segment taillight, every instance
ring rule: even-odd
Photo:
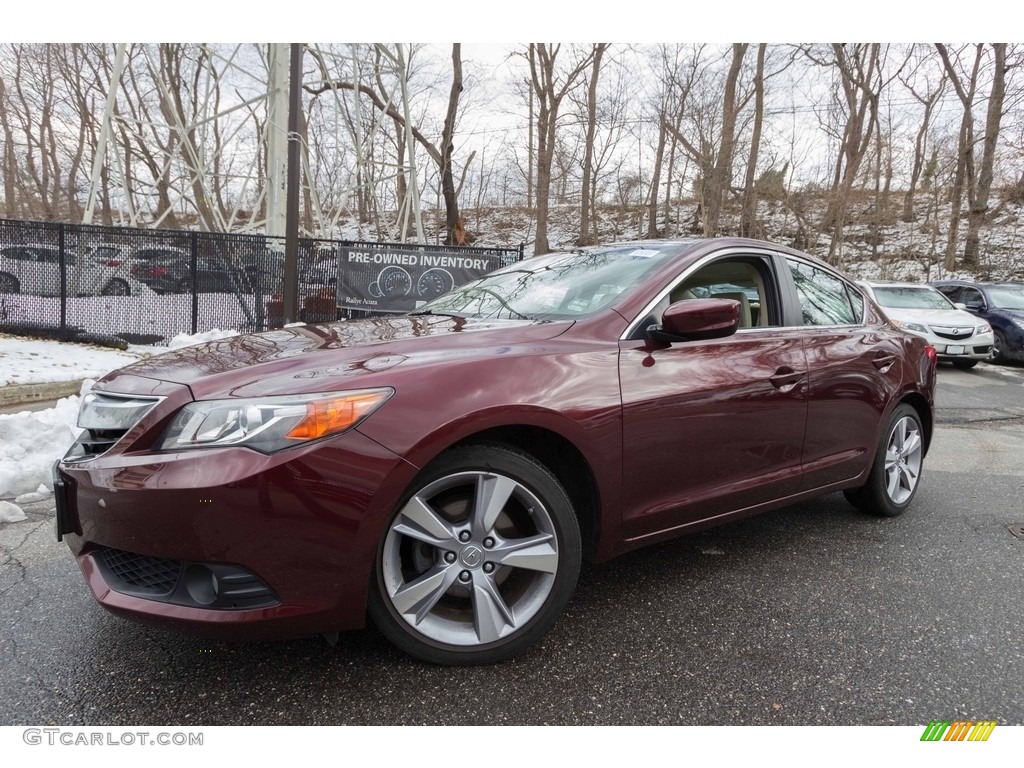
[[[119,260],[114,259],[107,262],[106,261],[106,266],[111,267],[117,267],[121,266],[122,262]]]
[[[152,276],[164,276],[168,274],[169,270],[166,268],[161,267],[157,267],[152,269]],[[934,349],[932,351],[934,354]]]
[[[925,354],[928,358],[930,362],[933,366],[937,365],[937,353],[936,349],[932,346],[929,345],[925,347]]]

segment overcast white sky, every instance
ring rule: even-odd
[[[627,3],[567,7],[545,0],[482,4],[477,0],[447,0],[442,5],[410,0],[245,4],[187,0],[141,6],[136,0],[107,0],[99,5],[67,0],[52,0],[46,4],[6,3],[0,40],[47,42],[75,41],[194,42],[200,38],[230,42],[280,42],[300,40],[318,42],[449,42],[458,40],[497,43],[511,40],[645,42],[784,42],[869,41],[887,42],[982,41],[1004,39],[1007,30],[1019,35],[1024,26],[1024,10],[1020,3],[968,3],[945,0],[914,4],[879,0],[859,0],[854,3],[823,3],[818,0],[782,0],[773,3],[751,0],[733,0],[727,3],[667,3],[662,0],[632,0]]]

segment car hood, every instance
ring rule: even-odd
[[[138,377],[187,385],[196,399],[294,394],[386,384],[394,370],[438,364],[449,365],[457,359],[484,358],[518,352],[559,335],[573,325],[571,321],[550,322],[513,320],[491,321],[439,316],[396,316],[318,325],[293,326],[251,335],[237,336],[185,347],[136,362],[111,373],[97,383],[97,389],[134,393]]]
[[[974,327],[979,324],[978,318],[965,311],[954,309],[944,310],[893,308],[883,307],[887,316],[895,320],[920,323],[929,326],[956,327]]]

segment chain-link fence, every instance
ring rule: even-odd
[[[159,230],[6,220],[0,218],[0,331],[70,339],[117,338],[130,343],[161,344],[179,334],[229,328],[247,332],[277,327],[283,323],[284,239],[255,235]],[[297,265],[299,319],[315,322],[407,311],[458,284],[524,257],[522,247],[507,249],[300,239]]]

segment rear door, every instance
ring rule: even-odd
[[[881,323],[867,321],[870,308],[858,290],[842,276],[820,264],[792,256],[780,257],[789,273],[803,326],[808,373],[808,399],[807,426],[803,454],[804,475],[803,490],[825,487],[854,477],[861,473],[874,455],[881,418],[900,385],[901,367],[898,363],[901,349],[898,332]]]

